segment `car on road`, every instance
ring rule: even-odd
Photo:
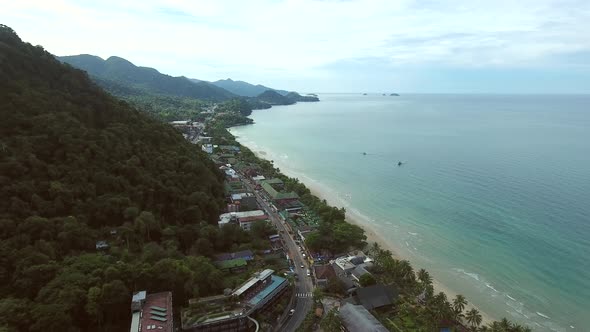
[[[291,309],[289,312],[289,316],[292,316],[294,314],[295,310],[296,309]]]
[[[300,266],[302,268],[304,268],[305,267],[303,263],[301,263]]]

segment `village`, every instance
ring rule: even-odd
[[[431,280],[427,272],[419,271],[417,284],[413,270],[397,267],[410,272],[397,276],[422,290],[402,300],[401,291],[384,271],[383,264],[391,254],[379,248],[377,244],[371,246],[346,244],[341,252],[321,250],[315,251],[309,247],[309,239],[320,232],[321,218],[311,207],[305,205],[299,195],[288,187],[273,168],[269,170],[268,162],[244,153],[243,148],[233,140],[226,144],[217,144],[228,140],[216,136],[219,132],[207,134],[214,127],[204,123],[188,121],[171,122],[192,144],[198,144],[224,176],[225,211],[219,215],[217,226],[221,229],[238,229],[244,232],[263,234],[264,239],[248,249],[238,247],[233,251],[214,255],[211,260],[224,274],[224,279],[246,280],[216,295],[190,299],[187,307],[181,309],[180,322],[175,323],[172,306],[172,292],[149,294],[138,292],[133,295],[131,332],[154,330],[171,331],[174,326],[184,331],[380,331],[401,330],[389,317],[398,313],[400,304],[414,303],[424,306],[434,297],[428,290]],[[469,331],[463,325],[455,325],[454,320],[441,320],[437,325],[436,331]],[[402,317],[404,324],[412,326],[412,320]]]

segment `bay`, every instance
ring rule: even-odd
[[[464,296],[493,318],[504,317],[527,324],[536,331],[590,331],[590,219],[590,95],[403,95],[399,97],[355,94],[320,94],[320,103],[302,103],[256,111],[251,115],[256,124],[231,128],[241,143],[275,161],[277,166],[326,187],[347,208],[365,216],[368,223],[397,248],[401,256],[410,260],[416,269],[424,266],[441,284]]]

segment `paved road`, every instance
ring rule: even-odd
[[[242,181],[256,196],[259,204],[269,214],[271,221],[277,228],[280,231],[289,253],[289,257],[293,260],[295,267],[295,273],[297,273],[299,280],[295,282],[295,294],[305,294],[303,297],[297,296],[294,302],[294,307],[295,311],[280,329],[280,331],[284,331],[291,332],[296,330],[304,320],[306,315],[313,308],[313,299],[310,295],[313,291],[313,284],[311,278],[307,276],[308,263],[302,256],[295,241],[289,233],[287,228],[279,216],[247,180]],[[304,264],[304,268],[300,268],[301,264]]]

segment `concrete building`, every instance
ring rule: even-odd
[[[218,225],[220,228],[229,223],[234,223],[239,225],[242,229],[246,230],[250,230],[251,223],[260,220],[268,220],[268,217],[263,210],[256,210],[252,211],[248,211],[232,212],[221,214],[219,218]]]
[[[226,292],[222,295],[214,296],[207,298],[189,301],[189,307],[182,311],[182,327],[183,331],[197,332],[198,331],[249,331],[249,322],[246,317],[272,306],[285,292],[288,288],[288,281],[284,278],[275,275],[273,270],[268,269],[256,273],[248,280],[233,291]]]
[[[131,306],[132,314],[132,318],[130,332],[142,332],[153,331],[172,332],[174,327],[173,320],[173,311],[172,292],[165,292],[150,294],[148,295],[146,291],[141,291],[133,294]]]

